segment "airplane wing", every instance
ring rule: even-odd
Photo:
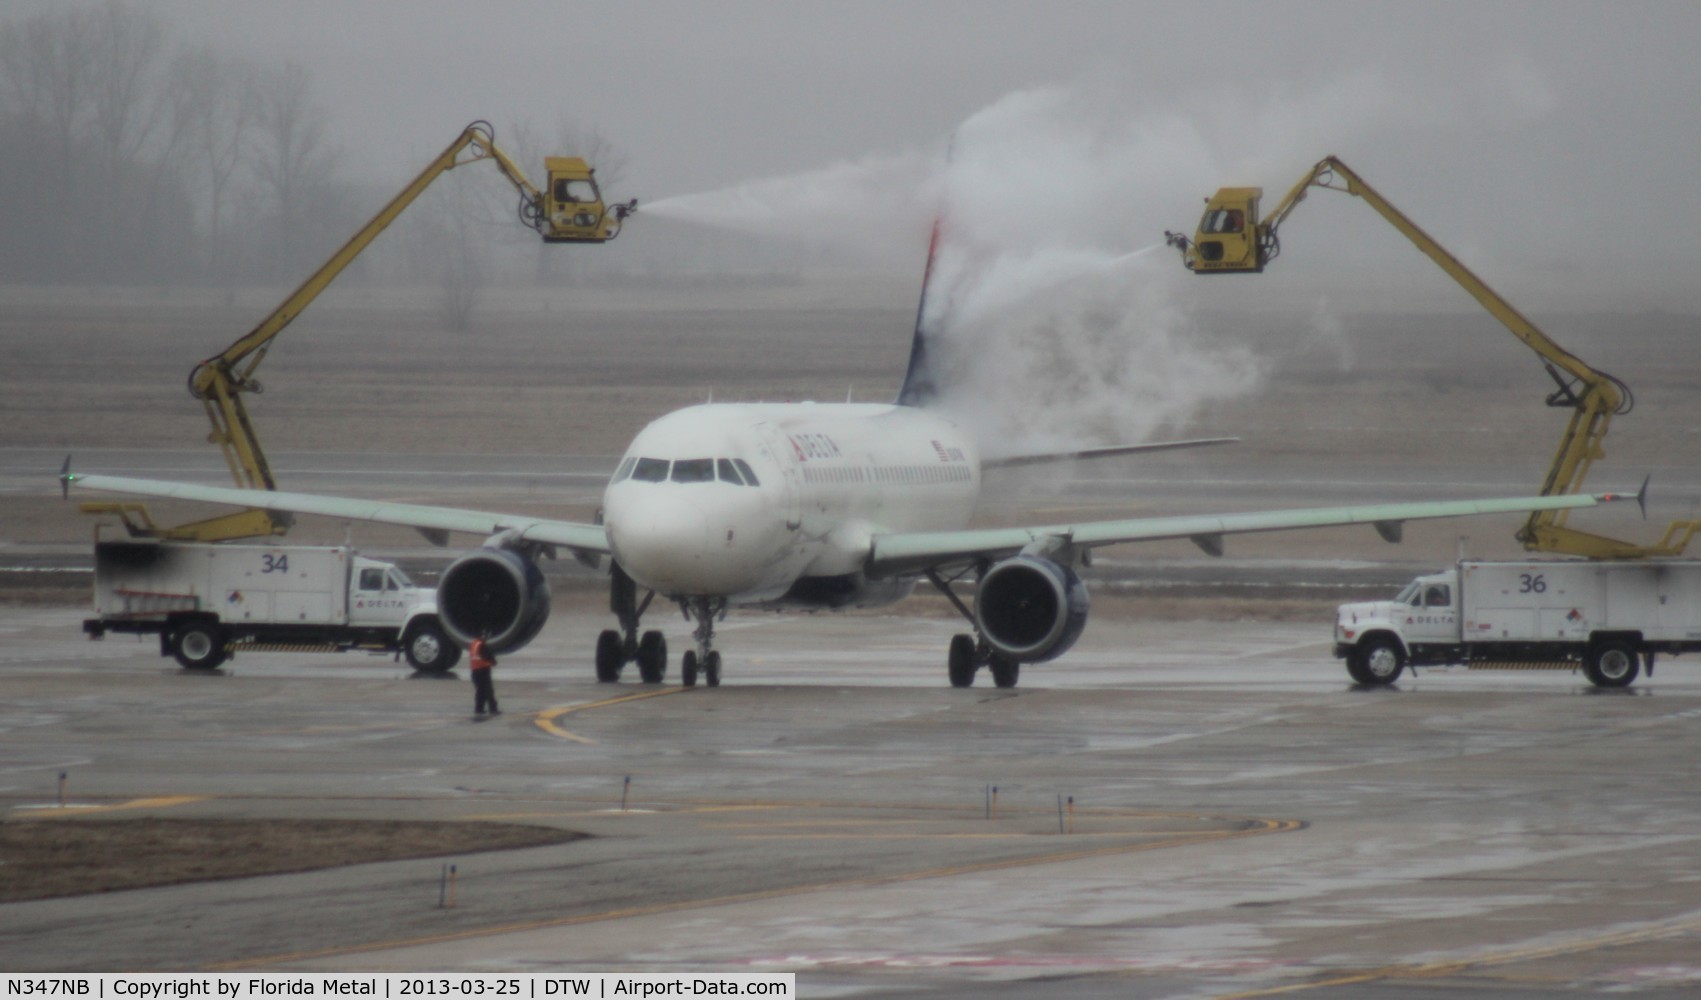
[[[1066,452],[1038,453],[983,459],[981,465],[983,469],[999,469],[1073,460],[1102,458],[1158,451],[1183,449],[1240,442],[1239,437],[1216,437],[1208,438],[1103,447]]]
[[[533,516],[505,514],[462,509],[285,492],[207,486],[104,475],[85,475],[66,472],[61,476],[66,485],[92,490],[187,500],[383,523],[417,528],[436,544],[445,544],[444,534],[449,531],[489,535],[507,533],[516,540],[563,546],[584,557],[606,555],[610,550],[603,526],[545,519]]]
[[[1188,538],[1211,555],[1220,555],[1226,535],[1370,523],[1388,541],[1398,541],[1404,521],[1479,515],[1582,508],[1618,500],[1639,499],[1639,495],[1606,493],[1451,501],[1417,502],[1213,515],[1189,515],[1026,527],[874,535],[865,571],[872,577],[888,577],[982,559],[1000,559],[1028,549],[1088,548],[1128,542]],[[276,510],[414,527],[439,544],[447,531],[489,535],[508,533],[516,540],[562,546],[589,560],[611,552],[603,526],[481,511],[307,494],[220,487],[102,475],[66,474],[61,478],[68,487]]]
[[[982,559],[1001,559],[1031,548],[1086,548],[1127,542],[1187,538],[1211,555],[1221,555],[1225,535],[1371,523],[1387,541],[1398,541],[1404,521],[1491,514],[1580,508],[1623,499],[1636,499],[1633,495],[1608,493],[1471,500],[1400,503],[1214,515],[1190,515],[1089,522],[1050,526],[875,535],[866,568],[868,576],[880,578]]]

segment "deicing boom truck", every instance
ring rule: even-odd
[[[1596,687],[1630,686],[1644,666],[1651,677],[1656,656],[1701,651],[1701,562],[1684,560],[1485,562],[1466,560],[1441,573],[1418,577],[1390,601],[1344,604],[1337,609],[1333,651],[1357,683],[1371,685],[1392,684],[1408,666],[1462,664],[1473,668],[1581,670]]]
[[[186,669],[213,670],[234,653],[247,650],[326,651],[364,650],[403,655],[416,670],[437,674],[451,669],[460,657],[460,648],[446,636],[438,619],[434,590],[416,587],[397,566],[361,556],[348,547],[239,545],[138,540],[95,543],[95,617],[84,620],[84,633],[97,640],[109,632],[159,635],[161,656],[172,655]]]

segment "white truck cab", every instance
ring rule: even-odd
[[[1455,647],[1459,642],[1456,570],[1450,570],[1414,579],[1391,600],[1342,604],[1337,610],[1335,630],[1336,655],[1344,658],[1350,675],[1361,684],[1391,684],[1413,657],[1413,647],[1422,648],[1425,654],[1435,652],[1425,647]]]

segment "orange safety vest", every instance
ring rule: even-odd
[[[495,664],[495,659],[487,653],[484,639],[475,639],[469,647],[470,668],[475,671],[491,669]]]

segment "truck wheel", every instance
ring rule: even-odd
[[[1596,686],[1606,688],[1620,688],[1629,686],[1639,674],[1639,659],[1634,646],[1627,642],[1619,641],[1607,641],[1596,646],[1589,652],[1584,671],[1589,680]]]
[[[404,655],[409,665],[419,672],[434,674],[446,673],[459,660],[459,648],[449,640],[441,628],[433,624],[422,624],[412,629],[403,641]]]
[[[1392,683],[1400,676],[1406,665],[1404,652],[1395,640],[1385,637],[1376,637],[1363,641],[1347,658],[1347,670],[1357,683],[1368,686],[1384,686]]]
[[[212,670],[226,660],[225,642],[223,631],[216,623],[204,622],[192,622],[179,627],[172,640],[173,655],[183,668],[194,670]]]
[[[667,647],[664,635],[660,631],[652,630],[644,633],[640,641],[637,658],[640,676],[643,683],[650,684],[660,684],[664,679],[667,663]]]

